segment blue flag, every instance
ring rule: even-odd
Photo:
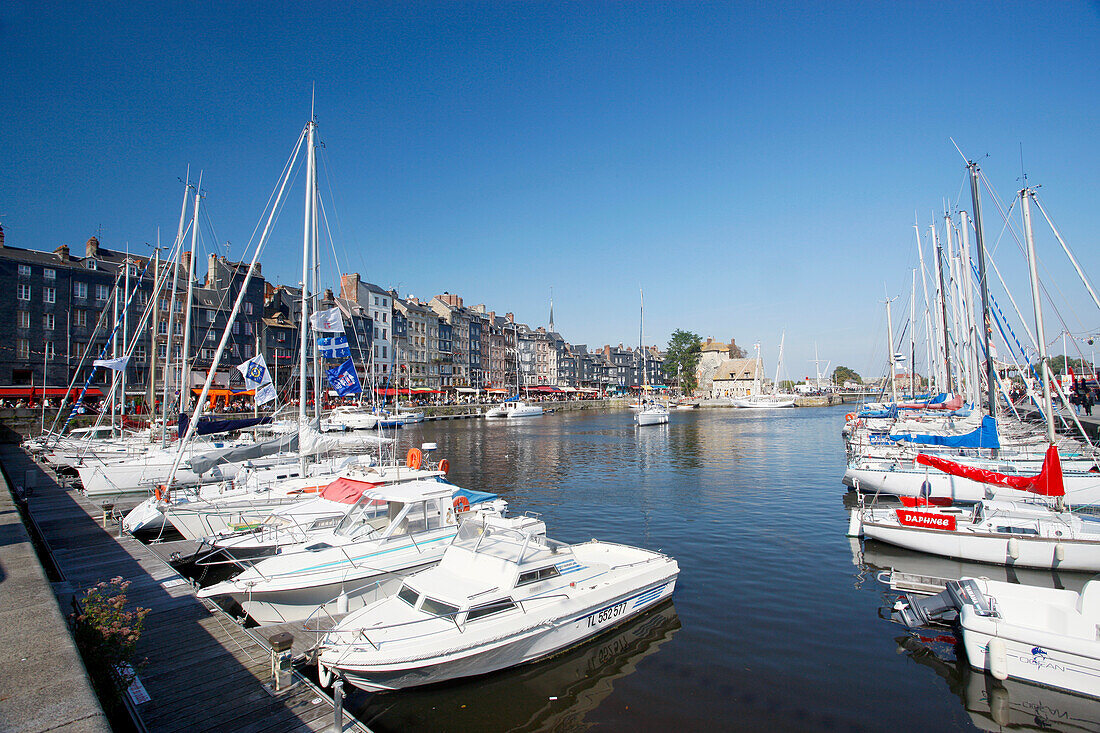
[[[327,369],[327,376],[329,384],[341,397],[353,394],[359,394],[362,390],[361,385],[352,361],[350,357],[340,365]]]
[[[342,333],[334,336],[317,337],[317,344],[320,354],[323,358],[336,359],[346,359],[350,358],[351,354],[346,335]]]

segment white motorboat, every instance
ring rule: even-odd
[[[465,521],[438,566],[406,579],[395,596],[373,603],[346,617],[320,640],[318,666],[323,684],[335,673],[365,691],[392,690],[483,674],[544,658],[612,629],[670,597],[679,572],[676,560],[662,554],[622,545],[596,541],[570,546],[521,529],[504,528],[488,521]]]
[[[283,547],[277,555],[259,561],[231,579],[201,590],[200,597],[228,596],[237,601],[254,621],[261,625],[306,620],[317,612],[344,613],[395,592],[405,576],[437,563],[457,531],[459,517],[466,512],[492,516],[494,520],[544,533],[544,524],[532,517],[503,518],[507,503],[498,499],[472,508],[468,500],[452,498],[455,486],[435,481],[416,481],[377,487],[363,492],[353,509],[346,514],[335,529],[312,535],[308,542],[289,548]]]
[[[375,486],[379,486],[428,480],[433,481],[445,475],[442,471],[424,468],[416,469],[401,465],[371,466],[365,456],[364,463],[349,463],[339,467],[329,463],[315,464],[307,469],[307,475],[300,475],[296,466],[282,467],[285,478],[272,477],[268,470],[240,489],[229,488],[223,493],[218,493],[218,486],[204,492],[175,492],[170,503],[161,507],[169,521],[185,538],[195,540],[259,528],[274,511],[292,505],[321,492],[331,483],[341,477]]]
[[[348,430],[365,430],[378,428],[379,416],[365,407],[350,405],[334,407],[327,418],[330,423],[341,425]]]
[[[517,399],[507,400],[495,406],[486,412],[484,416],[488,418],[513,418],[539,416],[543,414],[543,408],[538,405],[532,405]]]
[[[1097,637],[1097,621],[1100,617],[1100,580],[1090,580],[1079,593],[1069,590],[1045,588],[968,577],[947,584],[945,592],[928,599],[903,598],[895,608],[896,612],[922,625],[939,620],[952,613],[956,614],[968,660],[972,667],[989,672],[996,680],[1017,679],[1100,698],[1100,641]]]
[[[665,424],[669,423],[669,410],[667,406],[657,401],[652,401],[642,405],[641,409],[635,412],[634,419],[638,426],[643,426]]]
[[[778,393],[774,394],[764,394],[750,395],[743,397],[731,399],[732,403],[735,407],[760,409],[783,408],[795,407],[798,397],[795,395]]]

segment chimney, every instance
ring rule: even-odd
[[[61,261],[68,261],[70,256],[70,251],[68,245],[61,245],[55,249],[55,253]],[[0,247],[2,247],[2,232],[0,232]]]
[[[191,255],[193,254],[189,251],[186,251],[181,254],[181,272],[186,273],[190,271]]]
[[[359,292],[360,276],[357,272],[352,274],[341,274],[341,297],[342,297],[359,305]]]
[[[99,248],[99,241],[94,235],[86,242],[86,257],[93,258],[98,256]]]
[[[211,288],[217,287],[217,268],[219,261],[218,255],[211,253],[209,256],[208,268],[205,280],[206,287]],[[224,258],[222,260],[224,263]]]
[[[510,324],[514,323],[514,314],[510,312],[509,312],[505,314],[506,321]]]

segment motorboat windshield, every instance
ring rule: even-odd
[[[525,528],[503,527],[487,521],[475,519],[468,519],[462,523],[452,544],[476,554],[486,554],[516,564],[522,563],[541,553],[555,554],[568,549],[569,545],[548,538],[543,534]]]

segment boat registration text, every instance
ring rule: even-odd
[[[956,530],[956,522],[955,517],[945,515],[923,512],[919,512],[903,510],[896,510],[897,517],[900,524],[908,526],[919,527],[951,531]]]
[[[618,604],[599,611],[587,617],[588,627],[594,627],[621,616],[626,610],[627,606],[627,602],[625,601]]]

